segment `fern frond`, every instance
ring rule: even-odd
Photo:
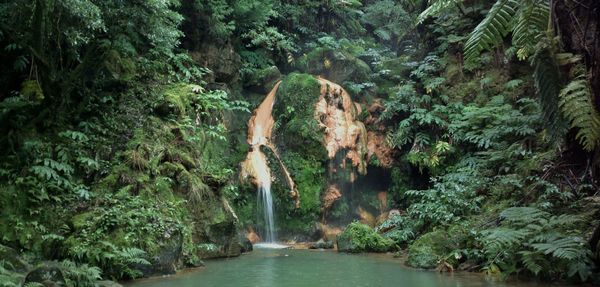
[[[558,105],[560,88],[560,75],[558,65],[556,61],[554,53],[548,48],[544,48],[537,51],[537,52],[533,58],[534,72],[534,78],[536,89],[539,95],[545,127],[552,138],[560,138],[560,136],[564,131],[561,119],[561,115],[558,109]]]
[[[584,69],[580,68],[582,71],[576,78],[560,91],[559,98],[559,106],[562,113],[571,125],[571,127],[578,129],[577,138],[585,150],[592,151],[600,142],[600,116],[596,110],[592,102],[591,89]]]
[[[471,34],[465,45],[465,59],[468,61],[473,61],[483,50],[489,50],[493,48],[503,41],[503,38],[514,28],[514,18],[517,13],[517,9],[521,3],[515,0],[498,0],[487,14],[486,18],[477,26]]]
[[[517,55],[519,59],[524,60],[534,51],[536,46],[546,34],[550,15],[549,3],[545,0],[540,1],[533,1],[533,3],[522,8],[513,31],[513,44],[518,48]]]
[[[524,266],[531,272],[535,275],[537,276],[543,269],[542,263],[546,261],[546,259],[540,253],[532,251],[522,251],[518,253],[522,256],[522,261]]]
[[[556,258],[560,259],[573,260],[580,258],[584,258],[586,255],[585,241],[581,237],[571,236],[566,237],[556,237],[544,243],[534,243],[530,245],[536,250],[542,252],[547,255],[551,255]]]
[[[450,9],[452,7],[456,7],[454,6],[459,5],[465,0],[439,0],[435,1],[429,1],[430,3],[429,7],[420,14],[417,19],[417,24],[421,24],[422,22],[428,18],[439,14],[443,11]]]
[[[544,217],[548,215],[548,213],[533,207],[513,207],[504,210],[500,213],[500,217],[508,221],[508,222],[523,223],[527,224],[538,221],[538,219]]]
[[[494,228],[496,229],[488,230],[484,231],[483,234],[486,235],[484,242],[488,245],[487,249],[492,251],[505,249],[515,244],[519,244],[526,238],[528,234],[528,230],[519,230],[508,228]]]

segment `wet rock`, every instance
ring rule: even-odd
[[[329,241],[326,241],[322,239],[320,239],[320,240],[314,243],[309,246],[310,249],[332,249],[334,246],[333,241],[327,240]]]
[[[26,279],[25,277],[24,285],[31,283],[39,283],[47,287],[64,286],[65,280],[63,273],[59,267],[54,264],[50,263],[36,268],[27,274]]]
[[[151,255],[147,259],[151,264],[149,265],[137,264],[133,267],[143,273],[143,277],[148,277],[158,275],[164,275],[175,274],[177,270],[177,266],[182,253],[183,237],[179,230],[173,230],[169,232],[166,232],[162,239],[162,244],[158,251],[155,254]]]
[[[250,228],[247,232],[245,236],[249,241],[253,244],[257,243],[261,241],[261,239],[258,235],[254,230],[255,229]]]
[[[321,199],[321,203],[322,203],[321,207],[322,213],[326,216],[331,209],[334,203],[342,197],[342,195],[338,186],[336,185],[330,185],[326,190]]]
[[[225,199],[204,202],[204,209],[195,210],[196,223],[194,227],[193,238],[195,244],[196,242],[198,249],[196,255],[201,259],[218,258],[240,256],[242,248],[240,244],[238,221],[237,216],[229,206]]]
[[[31,268],[29,264],[20,257],[17,251],[9,247],[0,244],[0,260],[1,260],[9,264],[5,264],[5,268],[13,271],[20,272],[25,272]]]
[[[253,251],[253,247],[252,242],[243,234],[241,234],[238,236],[239,238],[240,251],[243,253]]]

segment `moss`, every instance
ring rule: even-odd
[[[305,74],[292,73],[283,80],[278,92],[273,114],[276,115],[275,134],[280,135],[282,140],[279,143],[289,149],[311,157],[317,160],[325,157],[325,150],[322,146],[323,135],[317,121],[314,118],[314,107],[320,96],[320,86],[318,81],[311,75]]]
[[[367,225],[355,221],[347,226],[345,230],[340,234],[336,238],[338,250],[341,251],[354,253],[365,252],[386,252],[393,249],[393,241],[384,237]]]
[[[90,220],[91,221],[96,215],[92,212],[88,211],[80,214],[75,215],[71,220],[72,223],[74,228],[78,231],[84,228]]]
[[[21,91],[20,91],[23,96],[29,100],[34,101],[41,101],[44,99],[44,95],[42,90],[40,86],[37,81],[33,80],[27,80],[22,83]]]
[[[410,245],[407,263],[411,266],[418,268],[431,269],[437,267],[439,262],[451,251],[448,246],[448,232],[441,230],[436,230],[423,235],[417,239]]]
[[[182,83],[178,83],[170,86],[164,91],[163,96],[163,102],[159,103],[159,110],[165,113],[175,113],[179,115],[185,115],[190,108],[193,101],[194,94],[194,90],[200,88],[200,87],[193,85]]]
[[[272,89],[277,81],[281,78],[281,74],[279,70],[276,66],[271,66],[266,68],[257,70],[245,76],[244,82],[244,86],[253,90],[257,92],[265,93]]]

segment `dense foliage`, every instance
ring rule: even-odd
[[[18,0],[0,2],[0,186],[0,286],[19,286],[37,265],[61,269],[68,286],[92,286],[100,279],[114,280],[174,272],[174,267],[198,266],[203,258],[239,255],[239,238],[256,227],[255,187],[239,184],[235,169],[247,151],[246,123],[251,111],[278,80],[283,80],[274,108],[277,139],[278,148],[300,191],[302,206],[294,209],[282,179],[275,178],[274,189],[278,229],[289,240],[311,240],[326,237],[323,193],[332,182],[347,190],[326,214],[335,224],[349,224],[339,238],[351,252],[400,250],[408,253],[407,264],[420,268],[481,271],[491,276],[523,275],[542,279],[598,282],[600,232],[598,195],[600,166],[600,46],[593,36],[599,29],[596,1],[366,0],[325,1],[257,0],[163,0],[141,1],[91,0]],[[358,117],[390,152],[390,164],[372,155],[369,164],[369,176],[347,185],[352,173],[331,175],[332,165],[322,147],[322,131],[312,116],[318,84],[311,75],[321,75],[344,86],[362,109]],[[376,197],[385,188],[385,205]],[[380,217],[370,219],[363,214],[381,212]],[[369,185],[369,181],[386,182],[382,187]],[[358,212],[365,223],[353,222]]]

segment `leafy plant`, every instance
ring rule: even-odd
[[[578,234],[574,226],[583,219],[579,217],[565,214],[556,216],[532,207],[514,207],[502,211],[500,215],[502,222],[500,227],[483,231],[481,241],[484,247],[484,251],[487,257],[488,271],[499,270],[506,275],[517,272],[522,269],[543,277],[552,278],[572,277],[576,276],[584,282],[590,275],[593,267],[592,255],[585,241]]]

